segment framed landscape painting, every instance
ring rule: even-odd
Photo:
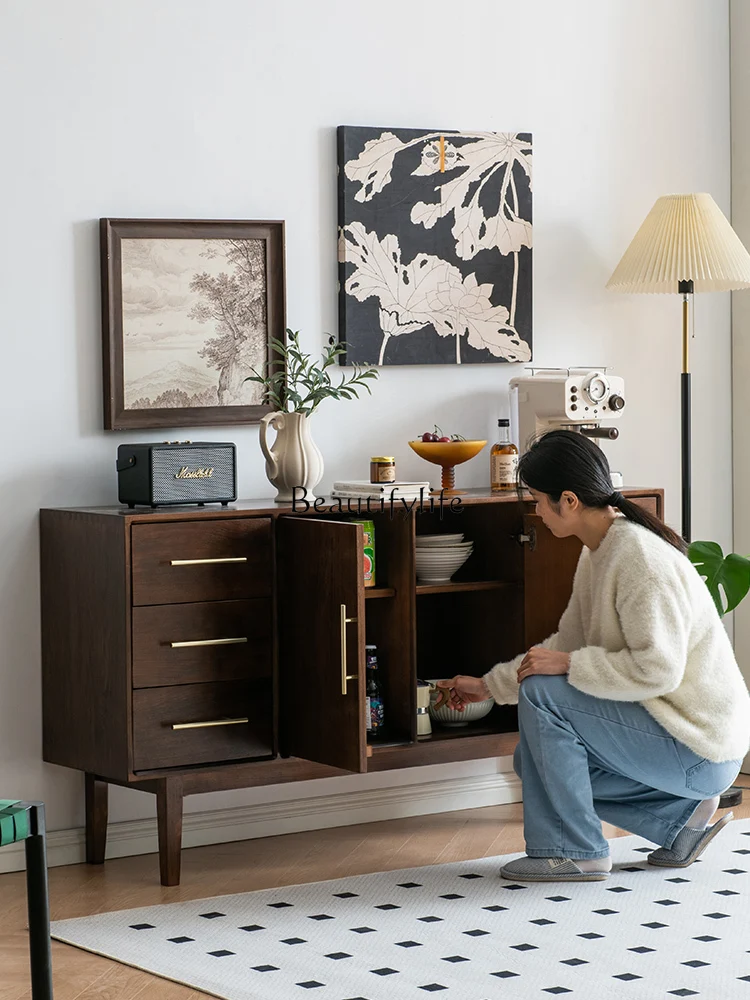
[[[392,365],[530,362],[532,358],[532,138],[531,134],[338,126],[339,339],[347,346],[342,364]]]
[[[241,221],[100,219],[103,337],[104,429],[159,428],[257,422],[273,407],[261,401],[262,385],[244,380],[253,370],[263,375],[267,361],[277,366],[284,360],[271,350],[271,339],[285,340],[284,221]]]

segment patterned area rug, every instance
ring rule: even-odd
[[[500,865],[519,854],[394,871],[104,914],[53,923],[53,938],[228,1000],[289,1000],[310,995],[318,1000],[414,1000],[434,994],[452,1000],[562,997],[615,1000],[653,1000],[678,997],[750,998],[750,820],[732,821],[709,846],[701,859],[685,870],[649,867],[644,857],[654,846],[634,836],[611,840],[614,871],[607,882],[517,884],[499,878]]]

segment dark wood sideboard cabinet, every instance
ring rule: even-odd
[[[417,738],[416,680],[476,674],[530,647],[553,631],[568,600],[580,542],[552,537],[527,499],[470,489],[460,496],[460,506],[405,511],[397,506],[371,515],[332,511],[330,498],[317,510],[259,500],[213,507],[41,509],[40,514],[44,761],[85,773],[86,859],[94,865],[105,861],[109,783],[156,794],[161,883],[179,885],[183,797],[190,794],[511,754],[517,742],[517,714],[514,706],[495,705],[486,718],[457,729],[433,723],[431,736]],[[415,580],[415,538],[417,534],[458,531],[474,542],[473,553],[449,584],[423,585]],[[368,740],[365,719],[365,643],[376,643],[387,721],[382,737]],[[376,586],[364,586],[363,529],[356,516],[371,517],[375,525]],[[646,488],[622,491],[661,517],[664,491]]]

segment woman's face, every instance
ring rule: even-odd
[[[536,514],[542,518],[543,522],[555,537],[567,537],[575,533],[575,528],[577,524],[576,513],[579,501],[571,494],[562,494],[559,504],[553,505],[548,495],[534,490],[530,489],[531,495],[536,504]]]

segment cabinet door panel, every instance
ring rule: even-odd
[[[132,527],[132,601],[135,606],[250,598],[270,595],[272,588],[271,525],[270,518],[216,519],[171,523],[137,524]]]
[[[270,678],[272,673],[272,604],[268,598],[250,601],[227,601],[136,607],[132,611],[133,688],[139,688],[240,679]]]
[[[524,633],[526,649],[541,642],[556,631],[562,614],[567,606],[572,590],[573,578],[583,544],[575,537],[557,538],[546,528],[540,516],[528,513],[524,518],[524,534],[532,539],[524,545],[524,610],[525,622]]]
[[[282,746],[290,755],[356,772],[366,772],[364,627],[363,538],[361,525],[306,516],[280,516],[277,526],[280,721]]]

